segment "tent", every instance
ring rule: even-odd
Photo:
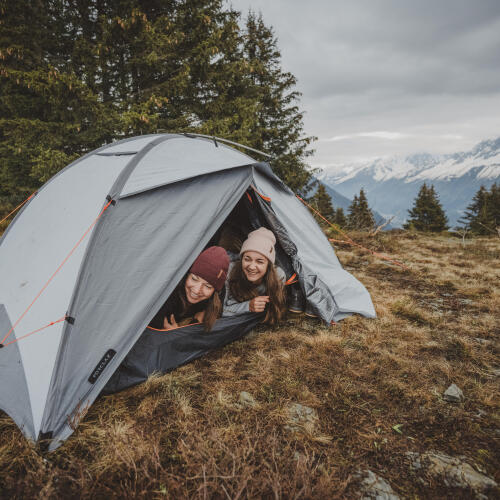
[[[165,372],[244,335],[262,319],[257,313],[218,320],[213,331],[207,334],[197,325],[162,333],[146,327],[194,261],[241,200],[247,198],[258,206],[259,218],[276,233],[280,250],[299,279],[300,285],[317,314],[329,324],[355,312],[370,318],[376,315],[369,295],[363,285],[341,267],[328,240],[305,207],[268,166],[216,139],[184,134],[156,134],[125,139],[100,148],[75,161],[52,178],[26,204],[6,230],[0,242],[0,408],[10,415],[28,439],[44,443],[52,451],[70,436],[100,392],[112,392],[145,380],[153,371]]]

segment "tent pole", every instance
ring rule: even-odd
[[[204,138],[211,139],[215,142],[216,141],[236,146],[240,147],[245,149],[262,155],[270,159],[274,158],[273,156],[255,149],[241,144],[236,142],[217,137],[216,136],[200,134],[196,133],[185,132],[181,134],[187,137],[199,137]]]

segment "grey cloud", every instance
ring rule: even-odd
[[[487,92],[496,91],[500,73],[500,1],[427,1],[407,2],[398,0],[351,2],[343,1],[309,2],[305,8],[303,2],[265,2],[248,0],[233,2],[236,6],[251,5],[256,9],[263,8],[266,21],[274,26],[283,46],[291,48],[283,54],[284,61],[296,75],[295,67],[300,67],[300,83],[302,88],[320,98],[331,93],[357,92],[377,88],[392,90],[400,88],[416,93],[452,93]],[[288,8],[283,13],[283,5]]]
[[[443,152],[444,147],[455,151],[461,135],[464,150],[474,141],[500,134],[500,119],[497,111],[500,107],[500,2],[496,0],[358,0],[312,0],[307,3],[297,0],[233,0],[233,5],[245,13],[250,5],[256,11],[262,10],[265,22],[275,28],[285,68],[297,76],[299,90],[303,93],[301,108],[305,110],[306,132],[322,137],[356,134],[373,131],[390,131],[408,135],[404,140],[392,141],[370,137],[356,137],[333,143],[318,143],[314,163],[324,163],[329,155],[356,156],[371,155],[380,147],[381,154],[419,148],[418,144]]]

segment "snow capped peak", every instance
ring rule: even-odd
[[[407,156],[392,156],[359,163],[340,165],[324,168],[322,174],[317,177],[333,184],[340,184],[356,177],[370,178],[376,181],[384,181],[392,179],[402,180],[406,182],[433,180],[443,180],[457,178],[470,174],[479,179],[494,179],[500,176],[500,136],[499,138],[483,141],[475,146],[472,150],[453,154],[435,155],[427,153],[419,153]]]
[[[471,155],[477,158],[487,158],[491,156],[498,155],[500,151],[500,137],[495,139],[487,140],[481,142],[474,147],[471,152]]]
[[[482,185],[488,188],[495,182],[500,182],[500,138],[481,142],[468,151],[451,154],[437,155],[422,153],[405,156],[395,156],[370,160],[360,163],[325,168],[319,177],[323,183],[328,185],[344,196],[351,198],[364,186],[370,206],[382,214],[396,216],[392,223],[395,227],[405,221],[409,209],[423,182],[433,184],[453,227],[463,214],[463,210],[469,205],[475,193]]]

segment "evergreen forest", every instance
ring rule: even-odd
[[[218,136],[264,151],[276,158],[271,164],[274,170],[294,191],[305,194],[312,175],[305,161],[312,152],[309,146],[315,138],[305,135],[295,76],[281,68],[281,56],[273,30],[260,15],[250,12],[243,15],[220,0],[78,0],[16,1],[0,0],[0,207],[3,214],[22,201],[59,170],[83,154],[111,141],[136,135],[163,132],[194,132]]]

